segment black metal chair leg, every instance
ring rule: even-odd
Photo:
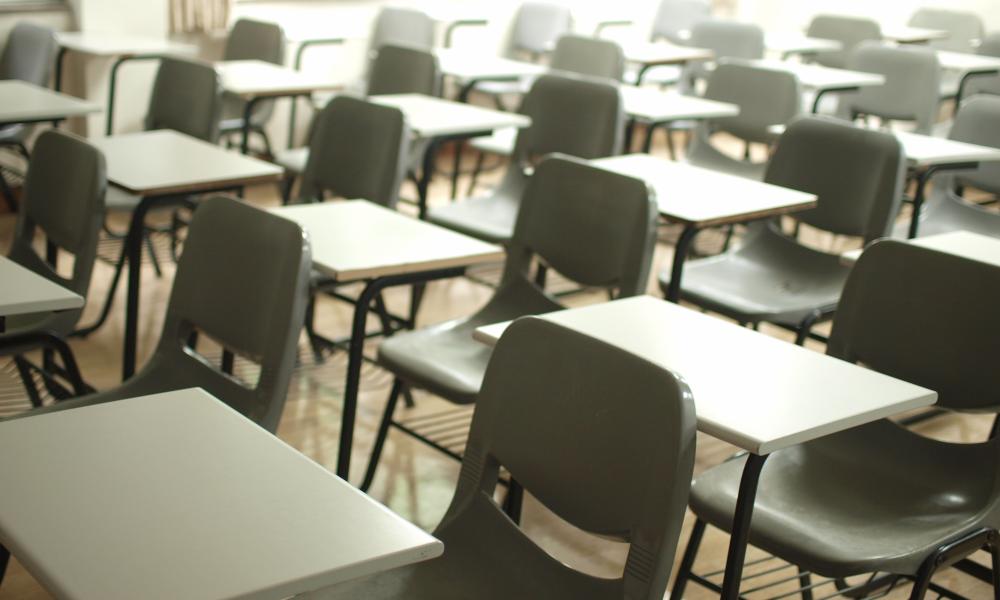
[[[685,553],[679,566],[673,587],[670,593],[670,598],[681,600],[692,571],[692,570],[706,527],[706,523],[700,519],[696,519],[691,531]]]
[[[123,243],[120,256],[115,266],[115,271],[105,302],[95,323],[89,326],[83,327],[73,331],[70,335],[76,337],[85,337],[97,330],[105,323],[109,315],[112,307],[115,294],[124,269],[125,255],[125,247]]]
[[[471,176],[467,192],[467,196],[472,197],[474,194],[476,185],[484,163],[485,155],[483,152],[477,152],[475,164]]]
[[[990,544],[989,549],[991,556],[993,588],[994,594],[994,600],[1000,600],[1000,547],[996,544]],[[2,571],[0,571],[0,576],[2,576]]]
[[[0,543],[0,584],[2,584],[7,568],[9,562],[10,554],[8,550]]]
[[[506,496],[502,507],[505,514],[516,524],[520,524],[523,502],[523,487],[511,476],[509,483]]]
[[[363,492],[369,489],[374,478],[388,432],[400,394],[406,389],[405,385],[401,379],[395,377],[390,393],[377,433],[364,477],[363,481],[360,488]]]
[[[305,328],[314,358],[315,364],[321,364],[324,360],[322,351],[323,345],[316,334],[314,327],[315,307],[316,294],[314,290],[310,290],[310,297],[306,307],[305,322]]]
[[[799,583],[801,587],[801,596],[802,600],[813,600],[812,586],[812,582],[810,573],[801,567],[798,567],[799,577]]]
[[[535,283],[540,289],[544,290],[546,285],[548,268],[546,265],[539,263],[537,266],[535,277]]]
[[[810,335],[812,328],[821,317],[820,311],[814,310],[799,323],[796,333],[795,345],[803,346],[806,340]]]
[[[152,243],[151,237],[148,232],[144,232],[143,237],[144,244],[149,254],[151,263],[154,269],[155,274],[157,278],[162,277],[162,271]]]
[[[283,205],[288,205],[291,201],[292,192],[294,187],[296,178],[293,176],[284,178],[280,184],[280,189]]]
[[[412,391],[408,386],[404,386],[403,392],[404,404],[406,408],[415,408],[415,401],[413,396]]]

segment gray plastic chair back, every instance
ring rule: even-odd
[[[316,118],[310,144],[309,158],[302,177],[300,198],[305,201],[320,200],[327,193],[346,198],[362,198],[387,207],[395,207],[407,160],[409,133],[400,110],[347,96],[337,96],[332,99]]]
[[[651,33],[651,41],[657,41],[663,39],[675,44],[688,44],[688,37],[696,24],[711,17],[711,4],[705,0],[661,0],[653,21]]]
[[[17,79],[44,87],[48,86],[57,51],[57,43],[53,29],[26,22],[19,22],[13,28],[8,36],[7,43],[0,58],[0,79]]]
[[[709,99],[735,104],[740,107],[739,115],[709,120],[700,125],[704,133],[711,131],[723,131],[748,141],[766,143],[772,141],[774,136],[769,129],[773,126],[787,124],[801,112],[801,91],[797,77],[788,72],[733,62],[723,62],[716,67],[709,77],[704,96]]]
[[[510,57],[522,57],[525,53],[532,59],[550,51],[558,39],[571,31],[573,19],[570,8],[564,5],[550,2],[540,2],[530,1],[522,3],[516,13],[510,29],[504,54]]]
[[[523,101],[520,112],[530,117],[532,122],[530,127],[519,130],[514,149],[515,164],[528,164],[547,154],[556,152],[589,159],[611,156],[620,153],[623,141],[624,117],[622,100],[618,87],[610,82],[552,74],[547,74],[538,78]]]
[[[425,13],[416,9],[386,6],[381,9],[375,19],[372,30],[368,49],[370,58],[374,56],[383,45],[401,46],[423,50],[430,50],[434,47],[435,33],[435,25],[433,20]]]
[[[956,117],[948,138],[958,141],[996,148],[1000,148],[1000,96],[980,95],[966,100]],[[1000,194],[1000,164],[985,160],[975,171],[963,172],[954,178],[959,182],[995,194]]]
[[[837,68],[847,68],[854,51],[860,44],[866,41],[882,41],[881,27],[876,21],[867,18],[836,15],[818,15],[812,19],[806,33],[809,37],[834,40],[842,44],[841,50],[817,54],[814,58],[815,62],[827,66]]]
[[[1000,407],[1000,372],[994,363],[1000,349],[1000,321],[997,317],[995,298],[1000,297],[1000,267],[894,240],[882,240],[867,248],[853,268],[843,293],[828,345],[828,353],[842,359],[863,364],[878,371],[939,392],[936,406],[952,410],[997,411]]]
[[[223,54],[223,60],[259,60],[283,66],[285,60],[286,42],[283,30],[278,24],[250,19],[239,19],[234,24],[227,39]],[[267,122],[274,110],[275,101],[260,101],[255,105],[251,119],[256,124]],[[242,117],[243,100],[231,96],[229,102],[237,106],[226,111],[230,114],[237,114]]]
[[[99,235],[104,216],[104,198],[107,184],[104,155],[82,138],[57,130],[45,130],[36,140],[24,185],[24,203],[18,215],[15,235],[8,255],[12,260],[86,298],[96,257]],[[68,279],[59,275],[37,251],[35,245],[38,232],[61,252],[70,253],[74,258],[72,274]],[[53,313],[42,322],[32,318],[33,324],[66,336],[74,329],[83,309]],[[8,324],[12,329],[17,326],[17,319],[10,318]]]
[[[584,286],[617,288],[619,297],[639,295],[646,292],[654,243],[657,208],[655,198],[643,181],[596,168],[577,158],[561,155],[546,157],[537,167],[526,186],[509,248],[504,281],[515,279],[528,280],[532,257],[537,257],[563,275]]]
[[[222,103],[222,90],[220,78],[212,65],[198,61],[169,57],[165,57],[161,61],[154,83],[145,123],[146,130],[172,129],[199,139],[214,143],[218,136]]]
[[[194,216],[179,260],[160,341],[149,363],[133,378],[115,391],[118,396],[199,386],[271,432],[277,430],[297,352],[297,345],[305,314],[311,264],[310,244],[298,224],[231,198],[215,197],[201,202]],[[256,384],[243,382],[226,374],[187,347],[189,336],[197,331],[228,349],[259,364],[260,374]]]
[[[812,226],[841,235],[859,236],[868,242],[889,234],[898,210],[905,180],[906,160],[901,145],[895,136],[888,133],[854,127],[848,123],[831,118],[806,117],[792,123],[779,140],[765,175],[765,182],[814,194],[818,199],[816,208],[796,213],[798,219]]]
[[[518,565],[517,573],[533,583],[528,589],[564,588],[566,597],[660,599],[664,595],[687,501],[695,451],[696,417],[691,393],[684,381],[669,371],[601,341],[538,318],[528,317],[515,321],[502,336],[492,354],[475,411],[455,496],[435,535],[446,541],[456,536],[466,540],[478,538],[491,554]],[[570,569],[536,547],[492,502],[500,465],[506,467],[525,489],[564,520],[585,531],[631,544],[621,580],[601,579]]]
[[[975,42],[982,39],[984,34],[984,26],[981,18],[975,13],[964,11],[959,11],[942,8],[919,8],[909,20],[909,26],[928,29],[947,31],[949,34],[947,38],[929,41],[929,45],[934,48],[959,52],[973,52],[975,48]]]
[[[550,62],[550,70],[561,71],[587,76],[621,81],[624,75],[625,65],[624,53],[620,45],[612,41],[576,35],[564,35],[558,40]]]
[[[415,93],[438,97],[441,92],[441,75],[437,57],[431,52],[413,48],[391,45],[383,45],[378,51],[373,61],[369,75],[367,91],[368,95]]]
[[[722,20],[703,20],[693,24],[689,44],[694,47],[712,50],[718,62],[727,59],[746,59],[750,60],[763,58],[765,46],[763,31],[759,25]],[[708,61],[696,61],[686,65],[683,72],[684,85],[688,85],[696,80],[709,76],[707,69]]]
[[[911,46],[893,47],[867,42],[857,48],[850,62],[850,69],[884,75],[885,85],[865,87],[855,94],[843,97],[840,111],[850,116],[858,113],[874,116],[884,120],[903,121],[912,121],[916,123],[915,132],[929,135],[936,120],[939,104],[941,69],[936,55],[932,49]]]

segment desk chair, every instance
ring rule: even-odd
[[[655,42],[664,40],[674,44],[683,45],[687,44],[691,33],[695,25],[702,21],[708,20],[711,16],[711,4],[705,0],[661,0],[653,20],[650,41]]]
[[[987,94],[1000,95],[1000,75],[989,77],[978,76],[969,79],[963,92],[963,97],[967,98],[979,94]],[[975,53],[986,56],[1000,57],[1000,32],[994,32],[984,36]]]
[[[387,6],[380,9],[373,24],[368,47],[368,57],[373,60],[382,47],[388,45],[407,47],[414,49],[430,51],[434,47],[435,29],[434,21],[425,13],[415,9],[391,6]]]
[[[373,479],[390,426],[394,426],[438,448],[444,447],[393,420],[399,395],[413,387],[424,389],[454,404],[467,405],[476,402],[491,353],[488,347],[474,340],[471,333],[479,326],[562,309],[562,305],[533,282],[529,273],[533,258],[582,285],[617,290],[618,298],[645,294],[655,238],[657,207],[644,182],[589,166],[584,160],[555,155],[541,161],[527,185],[508,251],[502,283],[486,306],[470,317],[386,338],[379,348],[378,363],[395,375],[362,488],[367,489]],[[459,453],[445,449],[454,458]]]
[[[232,198],[215,197],[201,201],[193,216],[174,279],[161,336],[150,360],[138,373],[114,389],[58,403],[19,416],[73,408],[192,387],[200,387],[272,433],[277,430],[294,364],[306,306],[311,260],[310,244],[297,224]],[[197,350],[197,341],[204,336],[224,348],[221,364],[215,364]],[[255,365],[248,372],[232,373],[233,355],[240,356]]]
[[[0,57],[0,80],[15,79],[25,81],[43,87],[48,87],[57,48],[57,44],[54,32],[49,28],[26,22],[18,22],[8,34],[7,42]],[[12,124],[0,127],[0,146],[11,146],[25,158],[30,158],[25,142],[35,128],[25,124]],[[0,171],[0,187],[7,203],[12,212],[17,210],[16,201]]]
[[[11,260],[85,298],[88,294],[104,212],[104,200],[107,183],[104,156],[99,150],[77,136],[57,130],[47,130],[40,134],[34,146],[34,155],[25,180],[25,202],[18,215],[14,237],[8,256]],[[84,391],[70,348],[63,341],[73,331],[82,314],[83,308],[56,312],[8,316],[5,321],[6,330],[0,336],[8,339],[18,335],[27,341],[36,340],[60,351],[64,364],[62,369],[53,363],[51,350],[46,350],[42,367],[38,367],[20,356],[15,357],[15,362],[32,404],[42,405],[31,372],[38,372],[54,397],[61,399],[71,395],[51,377],[58,374],[74,384],[74,394]],[[62,252],[73,256],[72,273],[69,277],[60,276],[55,267]],[[37,241],[43,234],[46,245],[45,257],[38,253]]]
[[[502,43],[501,55],[507,58],[537,62],[544,56],[551,52],[559,39],[572,31],[573,21],[571,9],[564,4],[542,1],[526,1],[519,6],[509,25]],[[476,83],[473,89],[492,97],[497,107],[502,110],[507,110],[501,98],[504,94],[524,94],[523,84],[519,81],[484,81]]]
[[[874,583],[843,591],[854,597],[875,597],[898,579],[915,581],[909,598],[921,600],[929,589],[941,595],[943,590],[930,580],[943,569],[953,564],[966,572],[984,572],[996,595],[1000,596],[998,529],[1000,522],[1000,489],[995,485],[1000,471],[1000,436],[983,443],[957,444],[932,440],[886,419],[770,454],[761,475],[749,537],[750,543],[815,575],[840,579],[866,573],[889,573]],[[827,354],[938,391],[938,407],[954,411],[996,413],[1000,407],[1000,372],[994,367],[1000,328],[995,300],[1000,294],[1000,267],[887,239],[866,248],[848,279],[827,348]],[[693,564],[706,523],[729,531],[744,461],[736,458],[701,474],[692,485],[691,508],[697,518],[684,560],[686,566]],[[966,557],[982,548],[992,553],[992,578],[988,568],[970,569]],[[681,598],[691,570],[681,568],[670,597]],[[830,580],[817,584],[812,593],[825,597],[834,590]]]
[[[737,116],[705,120],[696,125],[685,158],[690,164],[756,180],[763,178],[767,163],[754,163],[749,160],[750,143],[772,144],[776,137],[769,129],[777,124],[787,124],[801,112],[801,94],[798,79],[792,73],[732,62],[723,62],[709,75],[704,98],[736,104],[741,108]],[[722,132],[744,140],[746,146],[745,158],[741,160],[725,154],[712,144],[711,135]]]
[[[932,40],[927,45],[936,49],[967,53],[975,52],[977,42],[983,39],[985,32],[983,21],[978,15],[972,12],[940,8],[924,7],[917,10],[909,20],[908,25],[913,27],[945,31],[949,33],[948,38]]]
[[[811,20],[806,33],[808,37],[838,41],[843,46],[840,50],[820,53],[811,58],[818,64],[834,68],[847,69],[855,50],[861,44],[869,41],[878,42],[882,40],[881,26],[876,21],[867,18],[836,15],[817,15]]]
[[[806,117],[793,122],[779,141],[764,178],[767,183],[816,194],[818,207],[795,214],[800,222],[835,234],[861,236],[866,243],[888,235],[898,210],[905,176],[905,156],[897,139],[891,134],[857,128],[845,122],[823,117]],[[840,256],[813,249],[782,233],[779,221],[752,223],[741,247],[717,256],[690,262],[685,269],[680,298],[745,324],[767,321],[795,330],[798,344],[803,344],[816,321],[833,315],[851,267],[841,264]],[[665,293],[669,287],[670,271],[660,274],[660,284]]]
[[[241,60],[259,60],[279,65],[284,65],[286,42],[282,28],[278,24],[247,19],[239,19],[233,26],[227,39],[223,55],[224,61]],[[242,132],[246,102],[239,97],[226,93],[223,97],[222,119],[219,128],[220,134],[226,136]],[[272,157],[272,146],[265,130],[266,125],[273,113],[275,102],[271,100],[257,102],[250,117],[250,131],[259,135],[264,142],[266,155]]]
[[[1000,214],[963,199],[961,189],[968,187],[984,191],[1000,197],[1000,165],[992,162],[984,162],[975,171],[958,173],[944,173],[935,178],[933,188],[921,212],[918,232],[921,236],[960,230],[965,230],[1000,238]],[[958,141],[1000,148],[1000,97],[981,95],[969,99],[957,115],[949,138]],[[895,230],[894,237],[905,239],[908,235],[909,223],[900,223]]]
[[[621,96],[616,86],[609,82],[549,74],[538,78],[524,99],[520,111],[531,118],[532,125],[518,132],[511,162],[502,181],[491,195],[473,198],[430,210],[427,217],[430,222],[494,243],[508,243],[513,235],[521,199],[528,177],[524,170],[545,154],[557,152],[588,159],[614,155],[620,152],[623,141],[623,112]]]
[[[624,53],[619,45],[612,41],[577,35],[565,35],[559,38],[551,58],[550,65],[551,72],[563,72],[601,79],[606,79],[620,82],[624,77],[625,63]],[[510,156],[513,152],[517,135],[517,129],[502,129],[494,132],[492,136],[472,139],[470,146],[478,152],[476,165],[473,171],[468,194],[472,196],[479,174],[482,169],[485,153],[500,156]],[[525,93],[530,90],[530,86],[525,80],[521,91]]]
[[[437,58],[432,52],[400,46],[383,45],[372,60],[368,81],[367,96],[388,94],[415,93],[431,96],[441,96],[442,77]],[[278,152],[274,161],[285,169],[285,181],[283,187],[283,201],[287,204],[291,197],[295,179],[305,171],[319,115],[310,126],[309,145]],[[423,158],[427,140],[413,141],[409,154],[411,162],[416,162]],[[395,194],[391,201],[381,192],[377,198],[365,195],[355,196],[365,198],[387,206],[395,206]],[[355,132],[365,138],[365,132]],[[350,142],[354,140],[341,140]]]
[[[885,77],[885,85],[866,87],[855,93],[840,98],[838,113],[842,116],[853,120],[861,116],[870,116],[878,118],[884,127],[892,121],[914,122],[913,132],[930,135],[938,113],[941,70],[939,62],[933,50],[915,46],[888,47],[875,43],[863,43],[856,49],[848,68],[859,71],[881,74]]]
[[[212,65],[207,63],[179,58],[164,57],[161,61],[155,80],[144,124],[146,130],[172,129],[201,140],[213,143],[218,139],[220,116],[223,102],[220,78]],[[123,244],[120,255],[115,264],[115,273],[102,311],[95,323],[76,331],[73,335],[86,336],[100,328],[108,317],[125,262],[125,249]],[[115,186],[109,186],[105,199],[106,212],[131,213],[139,204],[141,197],[130,194]],[[158,275],[160,270],[152,243],[148,235],[151,229],[147,228],[144,243]],[[161,231],[170,234],[172,239],[171,249],[175,252],[177,243],[176,233],[181,224],[175,212],[174,221],[168,230]],[[106,231],[114,238],[124,239],[125,234],[112,231],[105,226]]]
[[[710,49],[714,54],[716,62],[727,59],[742,59],[751,60],[763,58],[765,47],[763,30],[759,25],[722,20],[704,20],[693,24],[689,44],[694,47]],[[707,61],[694,61],[683,68],[681,89],[696,90],[696,83],[708,76]]]
[[[446,544],[443,557],[356,580],[305,596],[317,599],[417,599],[474,598],[486,600],[515,598],[660,600],[664,595],[680,530],[693,466],[696,418],[691,393],[681,379],[669,371],[595,339],[530,316],[513,323],[499,341],[489,363],[473,419],[469,442],[453,501],[434,535]],[[492,500],[502,466],[542,503],[570,524],[593,534],[631,544],[621,577],[599,578],[577,571],[550,556],[519,529]]]

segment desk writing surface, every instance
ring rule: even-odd
[[[909,162],[914,166],[923,167],[936,164],[993,161],[1000,160],[1000,149],[931,136],[906,132],[894,132],[895,136],[899,139]]]
[[[1000,267],[1000,239],[963,230],[938,234],[906,240],[907,243],[948,253]],[[854,264],[860,257],[864,249],[858,249],[844,252],[841,256],[843,264]]]
[[[95,113],[101,110],[97,105],[80,99],[26,82],[17,80],[0,80],[0,124],[58,120]]]
[[[739,115],[739,105],[711,100],[694,96],[683,95],[675,92],[666,92],[650,87],[639,87],[623,84],[620,88],[625,112],[630,117],[649,122],[663,122],[693,119],[707,119],[734,116]]]
[[[108,181],[133,194],[142,195],[194,192],[228,186],[248,185],[279,180],[284,175],[281,167],[219,147],[172,130],[159,130],[118,135],[90,140],[106,155]]]
[[[671,161],[645,154],[634,154],[594,160],[590,164],[618,173],[644,180],[654,191],[658,202],[660,214],[673,221],[702,227],[713,225],[739,222],[811,208],[817,203],[815,195],[751,180],[683,163]]]
[[[84,304],[84,298],[77,294],[1,255],[0,256],[0,317],[81,308]]]
[[[676,372],[689,384],[694,398],[699,430],[751,452],[761,455],[934,403],[937,393],[657,298],[642,296],[550,313],[540,317],[558,323],[614,345]],[[476,329],[475,338],[484,343],[494,345],[509,323],[500,323]]]
[[[5,484],[0,499],[0,539],[45,587],[59,598],[104,600],[146,598],[281,598],[441,555],[442,543],[401,518],[200,389],[188,389],[47,414],[0,423],[0,480]]]
[[[770,59],[755,59],[757,60],[739,61],[757,67],[789,72],[797,76],[802,86],[807,89],[815,91],[876,86],[885,84],[885,79],[883,75],[858,71],[826,67],[821,65]]]
[[[244,98],[277,96],[339,90],[343,85],[327,78],[258,60],[237,60],[216,63],[216,69],[220,75],[225,91]]]
[[[352,200],[288,206],[272,209],[274,213],[294,221],[304,228],[310,238],[314,267],[321,272],[340,281],[345,281],[465,266],[503,260],[504,253],[501,247],[413,218],[364,200]]]
[[[162,37],[117,33],[79,32],[56,32],[57,43],[64,48],[80,53],[96,56],[132,56],[142,54],[160,54],[169,55],[173,54],[192,55],[196,53],[198,48],[194,45],[175,42]]]
[[[402,111],[407,123],[417,136],[426,138],[477,133],[488,133],[494,130],[508,127],[521,128],[528,127],[532,121],[527,116],[480,107],[472,105],[419,94],[393,94],[372,96],[368,100],[382,105],[396,107]]]

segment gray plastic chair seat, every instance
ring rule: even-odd
[[[489,196],[476,197],[432,209],[428,212],[427,221],[492,243],[506,244],[511,238],[517,218],[523,186],[520,176],[509,176],[505,181],[508,185],[502,185]]]
[[[109,186],[105,196],[105,209],[110,212],[133,212],[143,198],[125,191],[115,186]]]
[[[694,138],[684,157],[684,161],[692,165],[758,181],[763,180],[767,167],[767,163],[758,163],[737,159],[725,154],[713,146],[710,142]]]
[[[305,170],[309,156],[309,147],[300,147],[278,151],[275,155],[273,159],[275,163],[284,168],[287,173],[298,175],[302,174]]]
[[[460,404],[473,404],[480,390],[492,349],[473,339],[473,331],[480,326],[512,320],[525,315],[546,313],[562,309],[561,305],[535,292],[525,289],[526,283],[501,289],[485,308],[471,318],[452,321],[388,338],[379,346],[378,359],[380,364],[400,377],[416,386]]]
[[[761,474],[749,543],[777,556],[792,558],[802,568],[829,577],[844,577],[878,570],[914,574],[931,552],[961,530],[973,530],[981,523],[989,503],[992,481],[981,474],[997,471],[998,465],[994,444],[974,444],[959,448],[915,435],[886,420],[771,454]],[[730,532],[744,460],[732,460],[701,474],[692,485],[690,507],[700,519]]]
[[[516,141],[517,134],[517,130],[512,128],[497,129],[491,136],[478,138],[473,139],[470,143],[471,147],[481,152],[490,153],[502,156],[509,156],[513,153]]]
[[[927,200],[920,215],[919,236],[925,236],[963,230],[993,237],[1000,237],[1000,214],[964,200],[953,192],[936,185]],[[894,230],[893,237],[904,239],[909,235],[909,222],[900,222]]]
[[[841,264],[840,257],[808,248],[768,228],[739,249],[719,256],[692,261],[685,267],[681,298],[743,322],[755,322],[765,320],[795,325],[817,308],[827,312],[835,308],[850,270]],[[666,291],[670,282],[669,271],[664,271],[660,279],[660,286]]]

